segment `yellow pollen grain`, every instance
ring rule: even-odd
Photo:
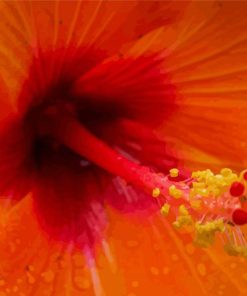
[[[178,221],[174,221],[172,224],[175,229],[180,229],[181,227],[180,223]]]
[[[201,200],[195,200],[193,201],[194,200],[190,201],[190,204],[193,209],[200,209],[201,207]]]
[[[152,192],[152,196],[156,198],[160,195],[160,190],[157,186],[156,188],[154,188]]]
[[[205,197],[208,196],[208,191],[209,190],[205,189],[198,188],[196,191],[197,194],[201,194],[200,195]]]
[[[243,180],[243,174],[247,172],[247,170],[241,172],[239,176],[230,169],[229,168],[225,168],[220,171],[220,174],[214,174],[211,170],[197,171],[192,173],[193,181],[189,179],[189,183],[185,182],[178,182],[169,186],[169,202],[171,196],[172,198],[185,200],[190,203],[190,207],[176,203],[176,210],[178,210],[175,221],[171,224],[177,229],[182,229],[183,233],[186,231],[194,233],[194,244],[203,247],[207,247],[213,244],[215,240],[215,236],[220,232],[224,232],[227,226],[228,215],[228,211],[238,207],[239,201],[230,196],[230,186],[235,181]],[[228,245],[223,248],[230,255],[247,257],[247,248],[239,245]],[[197,270],[200,275],[203,276],[207,273],[206,267],[202,262],[197,265]],[[160,212],[165,216],[167,215],[170,207],[170,205],[166,203],[160,207]],[[191,255],[195,252],[195,248],[192,244],[188,244],[185,249],[187,253]],[[174,177],[179,172],[175,169],[171,169],[169,174]],[[238,262],[246,263],[246,259],[240,258]],[[233,205],[227,203],[229,197],[233,201]],[[211,213],[212,214],[222,218],[210,218]],[[203,223],[204,217],[203,213],[205,209],[206,220]],[[173,256],[172,260],[176,261],[178,256]],[[231,268],[235,268],[235,264],[230,264]],[[247,187],[247,181],[243,182]],[[175,203],[171,200],[171,204]],[[191,187],[191,181],[193,186]]]
[[[204,189],[206,185],[204,184],[206,183],[200,182],[192,182],[192,185],[194,189]]]
[[[41,275],[45,282],[48,283],[52,282],[53,281],[55,276],[53,271],[49,270],[45,272]]]
[[[160,211],[162,215],[167,216],[169,214],[170,206],[168,203],[165,203],[162,207]]]
[[[232,170],[228,168],[223,168],[220,172],[223,177],[226,177],[232,174]]]
[[[151,274],[155,276],[158,276],[160,273],[159,269],[156,267],[152,266],[150,269]]]
[[[90,282],[88,281],[89,280],[80,276],[76,276],[74,279],[75,284],[79,289],[83,289],[85,290],[89,288],[90,286]]]
[[[182,197],[182,191],[178,189],[177,189],[175,185],[171,185],[169,188],[169,194],[176,199],[178,199]]]
[[[169,171],[171,177],[177,177],[179,173],[179,170],[176,168],[174,168]]]
[[[197,266],[197,270],[199,274],[199,275],[204,276],[206,275],[206,268],[204,264],[203,263],[199,263]]]
[[[189,214],[188,211],[184,205],[180,205],[179,208],[179,213],[182,215],[186,215],[187,216]]]

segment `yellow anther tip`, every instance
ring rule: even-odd
[[[177,177],[179,173],[179,170],[176,168],[174,168],[169,171],[171,177]]]
[[[232,174],[232,170],[228,168],[223,168],[220,172],[223,177],[227,177]]]
[[[169,212],[170,208],[170,205],[166,203],[162,206],[161,210],[160,210],[162,215],[167,216]]]
[[[194,189],[195,188],[201,188],[201,189],[205,188],[206,184],[202,182],[193,182],[192,184]]]
[[[178,221],[174,221],[172,224],[174,228],[178,229],[182,227],[181,226],[179,222]]]
[[[179,208],[179,213],[182,215],[188,215],[189,214],[188,211],[184,205],[180,205]]]
[[[171,185],[169,188],[169,194],[173,197],[177,199],[181,198],[182,194],[182,191],[178,189],[177,189],[175,185]]]
[[[156,198],[157,197],[160,195],[160,189],[157,187],[158,188],[154,188],[152,192],[152,196]]]
[[[193,201],[194,200],[190,201],[190,204],[193,209],[200,209],[201,207],[201,200],[195,200]]]

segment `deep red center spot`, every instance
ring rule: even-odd
[[[62,240],[74,240],[80,237],[80,241],[92,242],[99,236],[106,222],[104,211],[105,197],[110,187],[112,192],[112,178],[120,176],[139,188],[150,190],[151,183],[147,186],[141,176],[144,171],[140,170],[136,162],[165,173],[177,163],[173,154],[167,154],[166,144],[157,138],[154,128],[162,123],[176,107],[175,102],[175,90],[168,77],[160,68],[162,61],[155,56],[137,58],[133,59],[124,57],[103,63],[104,55],[92,49],[85,48],[47,53],[40,52],[39,58],[35,57],[29,71],[28,79],[24,83],[18,101],[18,114],[14,114],[7,124],[5,129],[0,135],[1,139],[5,146],[0,148],[0,167],[3,172],[0,182],[0,191],[14,194],[33,192],[36,213],[42,226],[52,237]],[[71,124],[62,117],[57,121],[59,127],[54,133],[52,122],[56,121],[57,115],[64,112],[77,124]],[[127,198],[123,199],[116,196],[116,203],[127,203]],[[137,197],[135,203],[146,204]],[[12,163],[5,164],[10,158]]]
[[[230,188],[230,194],[235,197],[241,196],[244,192],[245,188],[243,184],[240,182],[233,182]]]

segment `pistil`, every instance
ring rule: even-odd
[[[247,223],[247,213],[241,209],[240,197],[246,193],[245,179],[237,176],[229,169],[223,169],[220,174],[214,175],[210,170],[195,172],[186,180],[179,180],[179,171],[175,168],[171,170],[168,176],[154,172],[149,168],[136,163],[122,155],[109,146],[106,142],[97,137],[78,120],[73,112],[60,112],[56,111],[51,113],[42,122],[43,129],[62,144],[84,158],[95,164],[114,176],[118,176],[124,179],[127,183],[140,188],[158,201],[161,212],[166,217],[171,210],[175,215],[176,219],[173,224],[175,228],[185,227],[191,224],[194,228],[195,234],[195,242],[199,245],[204,247],[210,245],[214,240],[215,233],[229,231],[229,224],[242,225]],[[232,232],[236,233],[233,228]]]
[[[142,166],[128,159],[110,147],[105,142],[98,138],[80,123],[76,118],[71,115],[65,114],[55,114],[47,119],[46,124],[48,131],[61,143],[84,158],[94,163],[113,175],[122,177],[124,179],[129,183],[142,189],[151,195],[154,188],[159,188],[160,194],[164,196],[168,196],[169,188],[173,183],[173,182],[167,180],[164,182],[164,176],[153,172],[147,167]]]

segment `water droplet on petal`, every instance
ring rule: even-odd
[[[48,283],[52,282],[53,281],[55,276],[53,271],[52,270],[48,270],[48,271],[42,273],[42,275],[41,275],[45,282]]]
[[[84,289],[84,290],[89,288],[90,287],[90,283],[88,279],[85,278],[80,276],[76,276],[74,279],[75,285],[80,289]]]

